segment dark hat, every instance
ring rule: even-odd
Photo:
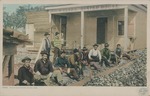
[[[41,51],[40,54],[44,54],[48,55],[48,52],[46,51]]]
[[[89,50],[85,47],[84,46],[82,50],[84,51],[86,51]]]
[[[109,44],[107,43],[104,44],[105,47],[109,47]]]
[[[47,31],[46,33],[45,31],[44,36],[49,35],[50,35]]]
[[[121,44],[117,44],[117,46],[121,46]]]
[[[57,32],[56,31],[55,36],[61,33]]]
[[[79,52],[78,49],[74,49],[73,51],[74,53]]]
[[[24,61],[27,60],[31,61],[31,58],[30,58],[26,56],[26,57],[22,59],[22,62],[26,62]]]
[[[98,44],[94,44],[93,47],[96,46],[98,47]]]

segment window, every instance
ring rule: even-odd
[[[124,35],[124,21],[118,21],[118,36]]]

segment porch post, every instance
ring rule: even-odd
[[[50,36],[51,38],[49,39],[53,40],[53,36],[52,29],[52,15],[50,11],[49,12],[49,18],[50,30],[50,34],[51,32]]]
[[[85,47],[84,46],[84,11],[81,11],[81,48]]]
[[[127,51],[127,47],[128,37],[128,9],[127,6],[124,10],[124,50]]]

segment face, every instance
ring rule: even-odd
[[[46,38],[49,38],[50,36],[51,35],[46,35]]]
[[[58,35],[57,33],[56,38],[59,38],[59,34]]]
[[[64,53],[62,53],[61,56],[63,58],[67,55]]]
[[[42,58],[43,60],[47,60],[47,55],[46,54],[42,54]]]
[[[84,53],[87,53],[87,50],[85,50]]]
[[[117,44],[117,48],[120,48],[122,46],[118,45]]]
[[[99,46],[94,46],[95,51],[98,47]]]
[[[30,65],[30,60],[25,60],[24,63],[26,67],[29,67]]]

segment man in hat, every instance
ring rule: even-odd
[[[78,82],[79,78],[79,77],[77,73],[74,68],[71,68],[71,67],[68,60],[66,58],[66,54],[63,50],[63,52],[61,52],[60,57],[58,57],[55,64],[55,68],[59,69],[61,72],[62,73],[66,73],[69,77],[73,76],[73,79],[77,80]]]
[[[62,79],[61,72],[58,70],[53,70],[52,64],[48,58],[48,54],[47,51],[41,51],[42,58],[38,60],[35,64],[34,68],[35,74],[35,78],[36,82],[34,83],[39,83],[39,84],[43,81],[45,86],[46,84],[47,86],[51,85],[50,80],[51,82],[50,77],[56,77],[54,78],[58,79],[58,85],[64,85],[62,83]]]
[[[33,71],[31,67],[30,66],[31,59],[28,57],[26,57],[22,59],[23,66],[19,68],[18,73],[19,85],[23,86],[24,84],[24,86],[29,85],[34,85],[33,75]]]
[[[107,42],[106,44],[105,42],[104,47],[101,52],[102,54],[102,65],[104,63],[106,67],[109,67],[110,66],[111,52],[109,48],[109,44]]]
[[[48,53],[48,59],[50,56],[51,44],[50,38],[50,34],[47,32],[45,32],[44,36],[45,36],[42,42],[43,42],[42,49],[42,51],[47,51]]]
[[[97,50],[98,46],[99,45],[95,44],[93,45],[93,49],[90,50],[88,56],[90,63],[90,65],[94,66],[96,70],[99,70],[100,68],[100,64],[99,63],[101,60],[101,54],[99,50],[98,49]]]
[[[56,31],[54,39],[52,45],[53,43],[54,49],[54,54],[53,63],[55,63],[56,59],[56,58],[60,56],[60,50],[62,46],[62,42],[60,36],[59,38],[59,34],[61,33],[57,32]]]

